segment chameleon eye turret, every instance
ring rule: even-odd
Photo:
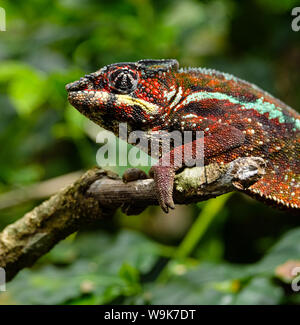
[[[110,84],[111,88],[121,93],[129,93],[135,90],[137,86],[139,78],[137,71],[124,67],[126,68],[116,68],[108,72],[109,86]]]

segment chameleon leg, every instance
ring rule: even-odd
[[[161,157],[157,165],[153,166],[150,170],[150,176],[154,178],[159,203],[162,209],[167,213],[169,208],[174,209],[173,192],[173,188],[175,172],[182,167],[183,159],[187,163],[189,162],[189,158],[194,160],[197,156],[197,149],[198,141],[203,141],[203,139],[199,139],[179,147],[174,148],[169,154],[170,164],[169,166],[163,166],[164,156]],[[204,137],[204,161],[210,157],[218,155],[243,144],[245,139],[244,134],[239,130],[231,126],[222,128],[210,135]],[[184,152],[185,156],[179,154]]]

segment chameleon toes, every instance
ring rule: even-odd
[[[122,177],[123,182],[126,183],[133,181],[139,180],[146,179],[148,178],[147,174],[142,170],[137,168],[128,168],[124,173]]]

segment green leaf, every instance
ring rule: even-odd
[[[295,229],[291,230],[282,236],[282,237],[274,246],[266,256],[259,262],[253,267],[256,272],[263,272],[271,274],[274,274],[275,268],[280,265],[289,260],[300,260],[300,245],[296,244],[300,242],[300,227]]]
[[[256,278],[253,278],[245,288],[238,294],[234,304],[241,305],[272,305],[279,304],[281,300],[284,296],[284,292],[282,288],[279,287],[272,283],[272,282],[269,278],[260,277]]]
[[[77,255],[78,259],[67,267],[43,266],[35,270],[24,270],[7,286],[8,293],[13,301],[20,304],[53,304],[74,303],[78,304],[84,295],[89,294],[95,297],[93,301],[97,304],[108,303],[118,297],[136,295],[141,291],[140,280],[140,273],[150,271],[157,259],[159,252],[159,246],[142,235],[131,231],[122,231],[116,236],[100,231],[93,233],[79,235],[75,240],[66,240],[59,245],[49,254],[44,258],[44,262],[48,261],[69,262]],[[70,253],[64,255],[59,252],[62,250]]]
[[[175,279],[170,281],[167,285],[162,284],[148,285],[145,289],[144,296],[148,298],[151,304],[158,305],[165,304],[170,305],[193,304],[216,305],[230,304],[233,300],[233,294],[218,291],[210,287],[198,287],[189,282],[178,279]]]

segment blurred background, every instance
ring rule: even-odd
[[[300,109],[300,32],[293,32],[291,11],[299,2],[291,0],[258,0],[244,1],[222,0],[203,1],[137,0],[117,1],[73,0],[0,1],[0,6],[6,10],[6,31],[0,34],[0,230],[23,215],[59,189],[77,178],[82,172],[96,165],[96,153],[99,146],[94,140],[99,129],[68,104],[65,84],[110,63],[139,60],[146,58],[176,58],[181,66],[208,67],[230,73],[254,83],[271,93],[295,109]],[[238,192],[190,206],[179,206],[167,216],[158,207],[150,207],[139,216],[126,216],[119,212],[109,220],[99,222],[93,229],[87,228],[63,241],[44,257],[30,270],[23,270],[7,287],[7,292],[0,294],[0,304],[190,304],[300,304],[300,295],[290,289],[289,265],[300,263],[300,216],[270,208]],[[121,175],[125,168],[113,169]]]

